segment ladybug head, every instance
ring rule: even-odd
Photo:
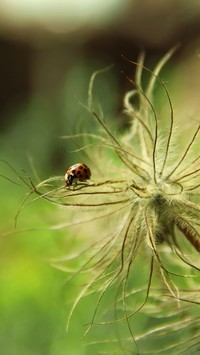
[[[70,173],[66,174],[65,180],[67,185],[67,186],[71,186],[75,177],[73,173]]]

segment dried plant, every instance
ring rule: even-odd
[[[113,343],[106,333],[101,343],[102,351],[109,353],[108,344],[119,344],[122,353],[132,353],[153,354],[158,353],[187,354],[198,347],[200,335],[196,308],[199,304],[199,293],[198,278],[199,274],[198,259],[200,248],[200,215],[199,198],[200,186],[199,123],[194,121],[189,128],[178,127],[174,115],[173,106],[167,87],[158,74],[174,52],[170,50],[152,71],[144,66],[144,53],[141,54],[137,63],[130,61],[136,68],[135,81],[128,77],[132,89],[124,96],[124,109],[130,120],[129,131],[119,135],[106,122],[101,109],[94,104],[93,87],[95,78],[106,70],[94,72],[90,82],[87,108],[100,127],[99,132],[85,133],[62,137],[66,139],[80,139],[87,142],[80,150],[87,152],[92,161],[92,180],[72,187],[64,186],[63,177],[54,177],[46,180],[35,186],[31,179],[20,178],[28,185],[31,191],[24,201],[19,212],[29,203],[41,198],[64,209],[59,209],[59,215],[67,221],[51,228],[56,229],[70,228],[72,235],[80,237],[78,243],[75,238],[68,255],[62,258],[50,260],[53,265],[70,274],[68,284],[76,277],[81,279],[81,290],[74,302],[68,320],[68,324],[75,309],[84,296],[96,298],[96,306],[86,332],[99,332],[100,325],[105,325],[106,331],[115,327],[116,331],[113,336]],[[167,99],[169,110],[167,121],[160,118],[153,103],[153,91],[156,83]],[[142,75],[149,75],[149,80],[145,90],[142,86]],[[101,340],[91,341],[94,347]],[[157,347],[157,342],[163,346]]]

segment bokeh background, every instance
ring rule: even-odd
[[[0,6],[0,158],[7,161],[20,172],[34,176],[35,180],[45,179],[52,175],[62,175],[69,165],[83,157],[69,151],[80,147],[76,141],[64,141],[59,138],[63,135],[78,133],[81,129],[92,131],[94,126],[80,102],[86,104],[89,78],[95,70],[113,64],[113,68],[100,82],[101,101],[109,119],[115,120],[116,126],[123,130],[127,128],[127,121],[122,113],[123,105],[123,96],[129,84],[125,76],[133,77],[134,67],[122,58],[121,54],[135,61],[143,48],[147,55],[146,65],[152,68],[167,50],[176,44],[180,45],[169,64],[163,71],[163,78],[168,82],[174,105],[176,117],[185,123],[193,119],[199,120],[200,66],[200,2],[196,0],[70,0],[61,1],[49,0],[1,0]],[[1,177],[0,182],[0,346],[2,355],[74,355],[90,354],[82,344],[80,339],[87,309],[86,305],[80,307],[73,317],[69,334],[65,332],[67,314],[69,306],[62,292],[65,284],[66,275],[49,264],[47,259],[67,253],[66,230],[57,232],[46,230],[50,220],[53,223],[54,207],[40,201],[28,207],[19,217],[17,230],[14,229],[14,219],[26,190]],[[0,166],[0,174],[16,181],[16,176],[2,160]],[[31,231],[22,231],[28,227]],[[90,158],[86,157],[88,164]]]

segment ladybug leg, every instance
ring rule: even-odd
[[[75,180],[73,184],[73,190],[75,190],[77,186],[77,181]]]
[[[65,186],[69,188],[70,188],[70,185],[68,180],[65,180]]]

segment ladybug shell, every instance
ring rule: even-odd
[[[73,181],[74,180],[76,179],[80,181],[84,181],[88,179],[90,179],[91,173],[91,172],[88,166],[83,163],[77,163],[70,167],[69,167],[65,175],[65,180],[67,183],[67,184],[71,185]]]

